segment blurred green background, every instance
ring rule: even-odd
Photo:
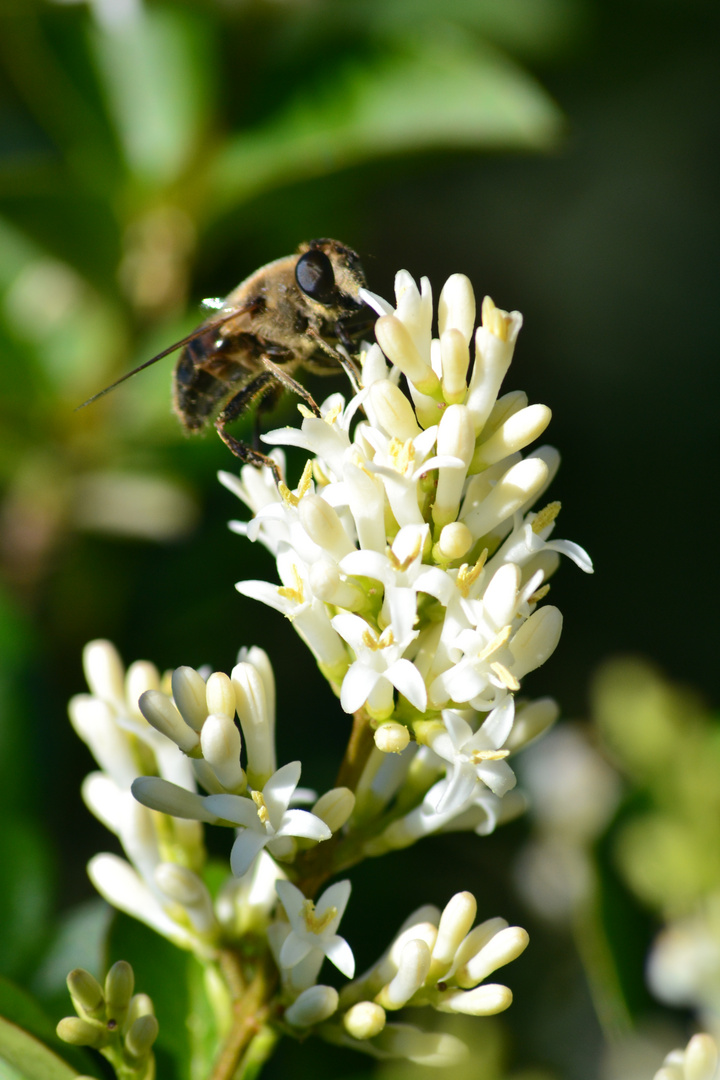
[[[241,509],[214,476],[236,464],[215,434],[187,439],[170,411],[171,357],[79,413],[78,403],[197,325],[201,297],[224,295],[248,273],[313,236],[335,236],[360,251],[371,287],[389,298],[396,269],[430,276],[437,293],[449,272],[461,271],[502,307],[521,309],[526,321],[506,389],[521,388],[554,410],[549,438],[564,457],[552,494],[564,503],[558,533],[586,545],[597,565],[594,579],[565,564],[552,587],[567,629],[556,655],[527,685],[528,693],[556,695],[568,717],[588,716],[591,674],[606,656],[638,652],[712,697],[717,669],[713,611],[718,453],[718,140],[720,124],[720,8],[689,0],[219,0],[48,2],[0,0],[0,564],[0,756],[1,972],[42,993],[55,1020],[63,1013],[48,953],[59,917],[93,895],[83,869],[89,855],[113,842],[82,806],[77,785],[92,763],[66,721],[66,700],[83,688],[80,648],[91,637],[111,637],[127,659],[230,669],[240,645],[258,643],[279,656],[279,758],[303,758],[305,783],[330,786],[348,725],[285,621],[234,593],[236,579],[272,574],[271,559],[226,529]],[[393,858],[400,887],[387,894],[388,865],[380,861],[356,873],[346,928],[362,967],[415,903],[444,901],[459,888],[475,890],[483,917],[500,913],[529,927],[534,946],[510,977],[517,996],[504,1027],[513,1077],[599,1077],[602,1030],[581,966],[599,995],[625,992],[600,1015],[607,1034],[659,1014],[643,985],[643,956],[667,909],[624,875],[610,836],[600,841],[595,862],[602,911],[587,915],[582,933],[600,943],[580,959],[567,923],[549,925],[531,912],[512,884],[510,869],[531,825],[521,822],[482,842],[447,837]],[[366,1061],[312,1043],[284,1049],[267,1075],[346,1076],[369,1075]],[[651,799],[643,777],[630,770],[622,814]],[[488,1024],[484,1047],[501,1046],[500,1026]],[[277,422],[297,415],[286,400]],[[506,1067],[489,1062],[488,1080]]]

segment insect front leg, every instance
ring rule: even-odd
[[[221,438],[236,457],[244,463],[256,466],[270,468],[277,485],[281,483],[282,477],[275,461],[267,455],[230,435],[224,428],[248,409],[260,398],[271,392],[276,380],[272,371],[266,370],[257,375],[232,398],[213,423]]]

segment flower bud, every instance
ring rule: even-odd
[[[79,967],[68,974],[66,982],[74,1005],[79,1014],[89,1018],[96,1018],[104,1015],[105,1002],[102,988],[92,974]]]
[[[497,933],[471,958],[455,974],[455,980],[460,987],[474,987],[494,971],[515,959],[525,950],[529,941],[528,933],[522,927],[507,927]]]
[[[375,325],[375,331],[378,342],[388,359],[402,371],[410,382],[423,394],[434,395],[439,391],[439,380],[437,375],[420,354],[403,322],[396,315],[387,315],[378,319]]]
[[[470,357],[468,344],[460,330],[455,328],[449,328],[442,333],[440,341],[443,397],[448,404],[460,403],[464,401],[467,392],[466,379]]]
[[[333,833],[337,832],[347,821],[352,813],[355,805],[355,795],[351,790],[345,787],[339,787],[330,790],[322,795],[312,807],[312,813],[323,821]]]
[[[185,721],[172,701],[161,691],[149,690],[140,696],[138,705],[143,715],[153,727],[172,741],[185,753],[189,754],[199,746],[199,735]]]
[[[134,973],[130,964],[125,961],[118,961],[108,971],[105,981],[104,993],[106,1004],[106,1015],[108,1020],[116,1020],[119,1027],[123,1025],[134,988]]]
[[[551,420],[551,411],[546,405],[536,404],[523,409],[509,417],[487,440],[479,445],[473,455],[470,467],[471,472],[478,472],[512,454],[523,449],[541,435]]]
[[[372,1038],[382,1031],[386,1023],[386,1012],[378,1003],[367,1001],[361,1001],[351,1007],[343,1017],[343,1025],[348,1034],[355,1039],[362,1040]]]
[[[375,745],[384,753],[402,753],[410,742],[410,733],[405,725],[393,721],[379,725],[374,734]]]
[[[321,496],[308,494],[299,501],[298,511],[301,522],[306,532],[315,543],[338,560],[354,549],[354,545],[348,536],[336,510]]]
[[[232,671],[232,680],[235,691],[237,711],[240,719],[246,747],[248,780],[253,788],[261,789],[276,769],[274,734],[275,715],[268,707],[263,676],[251,662],[240,662]]]
[[[306,1028],[322,1022],[330,1017],[337,1010],[339,997],[337,990],[329,986],[315,985],[303,991],[294,1002],[285,1012],[285,1021],[295,1027]]]
[[[189,666],[181,666],[172,673],[172,693],[177,707],[188,725],[198,733],[201,729],[208,712],[206,701],[206,686],[205,681],[199,673]]]
[[[124,1039],[125,1047],[129,1056],[136,1060],[141,1060],[149,1055],[159,1032],[159,1025],[155,1015],[143,1015],[134,1021],[127,1032]]]
[[[544,461],[537,458],[529,457],[510,467],[482,501],[463,518],[464,522],[476,538],[482,537],[510,517],[527,502],[536,497],[547,481],[548,469]]]
[[[236,702],[234,689],[230,677],[222,672],[214,672],[208,679],[206,687],[207,714],[214,714],[234,718],[236,710]]]
[[[432,951],[432,963],[430,975],[433,980],[440,978],[451,966],[461,943],[471,928],[477,911],[477,904],[472,892],[462,892],[454,895],[445,907],[440,919],[436,941]]]
[[[112,643],[106,640],[95,640],[87,644],[83,652],[83,666],[87,682],[93,694],[103,700],[112,704],[125,704],[124,668],[121,657]]]
[[[542,665],[553,653],[559,641],[563,621],[561,612],[554,606],[545,606],[537,609],[517,630],[510,643],[510,647],[515,660],[513,667],[513,674],[518,679]]]
[[[476,303],[472,285],[468,277],[462,274],[456,273],[448,278],[440,294],[438,305],[438,328],[441,339],[448,330],[457,329],[468,346],[472,338],[475,326],[476,310]]]
[[[241,742],[240,733],[234,721],[226,714],[208,716],[201,733],[201,746],[204,759],[209,763],[223,788],[237,794],[246,787],[245,773],[240,764]],[[232,685],[228,679],[228,683],[232,691]],[[235,698],[233,693],[233,712]]]
[[[474,542],[474,538],[470,530],[463,522],[453,521],[443,527],[438,542],[433,550],[433,558],[439,562],[447,561],[448,562],[460,559],[469,551]]]
[[[57,1036],[63,1041],[76,1046],[84,1046],[99,1050],[108,1044],[108,1033],[104,1024],[77,1017],[68,1017],[61,1020],[56,1027]]]
[[[420,434],[420,428],[417,422],[414,411],[408,399],[400,389],[388,380],[383,380],[375,383],[371,386],[368,399],[378,423],[388,436],[397,438],[402,442],[413,439]]]
[[[470,991],[452,990],[443,995],[441,1000],[434,1005],[438,1011],[477,1016],[486,1015],[494,1015],[507,1009],[512,1002],[512,993],[507,987],[497,984],[481,985]]]
[[[401,954],[397,974],[380,992],[376,998],[377,1003],[390,1010],[402,1008],[422,986],[430,969],[431,953],[427,943],[420,939],[411,939],[404,947]]]

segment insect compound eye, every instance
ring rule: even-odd
[[[298,285],[303,292],[312,299],[324,304],[330,304],[335,297],[335,280],[332,264],[328,256],[321,251],[311,250],[300,257],[295,268],[295,276]]]

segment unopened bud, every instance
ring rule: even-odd
[[[401,753],[408,745],[410,741],[410,733],[405,725],[393,721],[379,725],[374,734],[374,741],[379,750],[385,753]]]
[[[388,436],[397,438],[402,442],[413,439],[420,434],[420,428],[409,400],[399,387],[387,380],[383,380],[372,384],[368,398],[373,414],[382,428]]]
[[[161,691],[149,690],[140,696],[138,705],[143,715],[154,728],[171,740],[185,753],[189,754],[199,746],[199,735],[185,721],[172,701]]]
[[[234,721],[228,714],[209,715],[201,732],[201,746],[204,759],[211,765],[220,783],[225,789],[234,793],[244,789],[246,785],[245,773],[240,764],[241,742],[240,733]],[[232,686],[228,678],[228,683],[232,693],[233,711],[235,698]]]
[[[105,1003],[102,988],[92,974],[79,967],[68,974],[66,982],[74,1005],[79,1013],[87,1017],[94,1018],[104,1015],[104,1007]]]
[[[208,679],[206,686],[206,698],[208,714],[222,715],[231,718],[235,717],[236,707],[235,693],[230,677],[222,672],[214,672]]]
[[[497,984],[487,984],[468,991],[454,990],[444,994],[441,1001],[435,1003],[435,1007],[438,1011],[477,1016],[486,1015],[494,1015],[507,1009],[512,1002],[512,993],[507,987]]]
[[[143,1015],[134,1021],[127,1032],[124,1041],[127,1052],[134,1060],[141,1060],[149,1055],[159,1032],[159,1025],[155,1015]]]
[[[130,964],[125,961],[118,961],[108,971],[105,981],[105,988],[106,1012],[107,1018],[117,1021],[118,1026],[123,1025],[134,989],[134,973]]]
[[[61,1020],[56,1027],[57,1036],[63,1041],[76,1046],[84,1046],[99,1050],[108,1044],[108,1034],[106,1026],[99,1022],[77,1017],[68,1017]]]
[[[285,1019],[291,1026],[306,1028],[322,1022],[330,1017],[337,1010],[339,997],[338,992],[332,987],[320,985],[315,985],[303,991],[285,1013]]]
[[[352,1006],[343,1017],[343,1026],[350,1036],[356,1039],[361,1040],[372,1038],[382,1031],[386,1023],[386,1012],[378,1003],[369,1001],[362,1001]]]
[[[206,686],[205,681],[197,671],[187,666],[181,666],[172,673],[172,691],[175,702],[186,723],[198,733],[201,729],[208,712],[206,702]]]
[[[312,813],[323,821],[333,833],[337,832],[347,821],[352,813],[355,805],[355,795],[351,790],[345,787],[333,788],[321,796],[312,808]]]

